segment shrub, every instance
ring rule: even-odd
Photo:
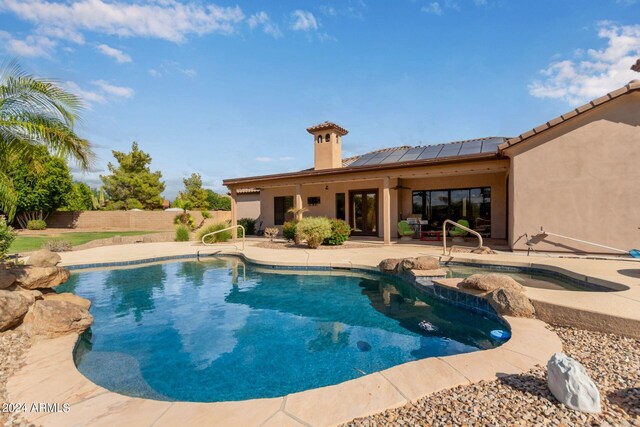
[[[175,241],[178,242],[182,242],[189,241],[190,239],[190,232],[189,227],[183,224],[180,224],[176,226],[176,230]]]
[[[238,225],[242,225],[245,229],[246,236],[247,235],[254,235],[255,233],[255,219],[247,218],[243,218],[238,220]]]
[[[207,234],[229,227],[228,222],[221,222],[212,224],[202,229],[198,234],[198,240],[202,241],[202,238]],[[205,242],[208,243],[226,242],[232,238],[232,230],[228,230],[213,235],[206,238]]]
[[[69,240],[51,239],[53,240],[48,240],[43,243],[42,248],[47,249],[53,252],[67,252],[72,250],[72,244]]]
[[[208,210],[204,210],[200,212],[203,219],[209,219],[211,218],[211,214]]]
[[[297,225],[297,233],[300,238],[306,240],[309,247],[310,248],[314,249],[320,246],[323,241],[331,235],[331,224],[328,218],[324,217],[308,217],[302,219]]]
[[[351,231],[350,227],[344,220],[336,219],[330,219],[331,231],[331,235],[323,240],[323,245],[342,245],[349,238]]]
[[[294,221],[288,221],[283,224],[283,226],[282,233],[284,238],[289,241],[294,241],[296,237],[296,233],[297,223]]]
[[[186,225],[191,230],[195,229],[196,225],[195,220],[191,214],[187,213],[186,216],[186,223],[185,220],[185,215],[181,214],[177,215],[174,219],[174,224],[178,225],[183,224],[181,225]]]
[[[27,223],[27,229],[30,230],[44,230],[48,227],[45,221],[40,219],[35,219],[37,220],[29,220]]]
[[[267,238],[272,241],[273,239],[277,237],[279,233],[279,229],[276,227],[266,227],[264,231],[264,237]]]
[[[17,231],[12,227],[8,225],[4,216],[0,216],[0,260],[4,259],[10,247],[17,236]]]

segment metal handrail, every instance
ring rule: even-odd
[[[443,222],[442,230],[443,232],[443,255],[446,255],[446,234],[447,236],[446,228],[446,224],[449,223],[455,225],[455,226],[473,234],[477,236],[479,240],[479,244],[476,249],[483,247],[483,241],[482,237],[478,232],[458,223],[448,219]]]
[[[237,225],[229,227],[223,229],[214,231],[210,233],[208,233],[203,236],[201,240],[204,246],[213,246],[214,244],[215,243],[210,244],[205,242],[205,239],[209,236],[216,234],[236,228],[242,229],[242,247],[241,251],[245,249],[245,239],[246,235],[245,228],[241,225]]]
[[[590,245],[622,253],[629,254],[629,251],[611,247],[584,240],[579,239],[566,236],[545,231],[541,225],[540,229],[540,233],[546,235],[553,236],[578,242],[581,243]]]

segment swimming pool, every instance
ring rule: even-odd
[[[79,340],[74,356],[78,370],[95,383],[117,393],[153,399],[205,402],[236,400],[280,396],[299,391],[335,384],[417,359],[476,351],[499,345],[489,335],[492,329],[505,329],[500,323],[426,297],[410,285],[393,277],[344,272],[309,272],[262,269],[235,258],[219,258],[201,262],[193,261],[162,263],[137,267],[74,272],[68,282],[57,288],[58,292],[73,292],[92,301],[93,326]]]

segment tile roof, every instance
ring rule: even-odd
[[[335,130],[342,136],[348,134],[348,131],[340,126],[332,122],[327,121],[323,122],[323,123],[307,128],[308,133],[313,133],[317,131],[326,130]]]
[[[500,154],[506,149],[522,142],[535,135],[537,135],[558,125],[588,111],[619,97],[634,91],[640,90],[640,80],[633,80],[626,85],[592,101],[553,119],[516,137],[507,140],[498,146]]]

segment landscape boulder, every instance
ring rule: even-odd
[[[487,274],[474,274],[464,279],[460,284],[460,288],[472,289],[484,291],[491,291],[502,288],[520,292],[524,292],[524,287],[509,276],[502,274],[491,273]]]
[[[16,280],[16,276],[8,270],[6,270],[0,263],[0,289],[4,289],[8,288],[13,285]]]
[[[432,270],[439,269],[440,267],[439,259],[434,257],[428,256],[422,256],[415,258],[407,258],[403,259],[400,265],[402,269],[406,271],[411,270]]]
[[[57,265],[61,260],[60,255],[47,249],[41,249],[30,254],[27,261],[27,265],[38,267],[53,267]]]
[[[51,338],[72,333],[80,334],[84,331],[91,325],[93,318],[87,310],[77,305],[67,301],[55,300],[41,300],[35,302],[24,318],[23,323],[24,330],[31,335]]]
[[[65,301],[79,306],[86,310],[90,310],[91,303],[89,300],[76,295],[71,293],[58,293],[53,292],[49,293],[45,293],[42,298],[46,301]]]
[[[17,266],[10,270],[16,277],[16,283],[23,288],[28,289],[49,288],[57,286],[67,281],[70,275],[69,271],[60,267]]]
[[[589,376],[584,366],[574,359],[561,352],[554,354],[547,364],[547,381],[549,389],[556,399],[568,407],[578,411],[592,413],[601,413],[601,405],[600,394],[595,384]]]
[[[11,328],[19,324],[29,309],[29,300],[18,293],[6,290],[0,290],[0,332]]]
[[[480,247],[472,249],[471,252],[471,253],[478,254],[495,254],[495,252],[493,250],[486,246],[480,246]]]
[[[402,259],[396,258],[390,258],[382,260],[379,264],[378,267],[381,272],[388,272],[386,273],[396,272],[398,268],[398,266],[402,261]]]
[[[33,304],[36,300],[41,299],[43,295],[41,291],[37,290],[30,290],[22,288],[15,284],[10,287],[6,290],[20,295],[28,301],[29,305]]]
[[[510,289],[500,288],[489,293],[486,297],[489,303],[498,314],[516,317],[524,317],[529,318],[534,316],[535,310],[529,299],[521,292]]]

